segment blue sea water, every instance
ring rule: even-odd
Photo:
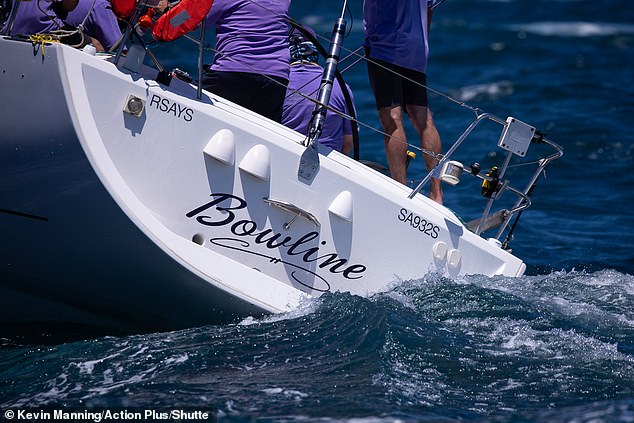
[[[634,199],[634,4],[629,0],[447,0],[434,12],[428,80],[431,89],[430,102],[446,149],[468,122],[471,113],[446,96],[503,117],[510,115],[538,127],[566,149],[564,158],[554,163],[534,194],[534,204],[521,219],[511,247],[528,265],[527,275],[520,278],[470,276],[454,280],[431,274],[419,280],[406,281],[368,299],[336,293],[310,301],[292,313],[166,333],[100,337],[85,331],[71,339],[38,336],[38,328],[0,340],[0,410],[53,408],[130,410],[210,410],[227,422],[634,422],[634,214],[631,209]],[[292,1],[291,16],[323,35],[329,32],[340,8],[339,2]],[[360,121],[379,127],[363,64],[355,64],[343,73],[354,93]],[[362,43],[361,0],[351,0],[345,49],[356,50]],[[381,135],[361,128],[361,158],[385,164]],[[183,43],[167,48],[169,64],[193,71],[195,53]],[[462,191],[445,186],[445,204],[457,209],[480,208]],[[410,169],[410,178],[421,178],[421,160]],[[472,158],[485,163],[492,158],[486,155]]]

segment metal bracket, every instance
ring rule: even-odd
[[[480,232],[484,232],[490,229],[500,226],[506,219],[510,214],[509,210],[503,209],[493,214],[486,217],[486,219],[482,222],[482,218],[471,221],[466,225],[475,233],[479,227]]]
[[[287,231],[299,216],[313,223],[318,227],[321,227],[320,223],[316,217],[311,213],[302,209],[299,207],[291,203],[275,200],[270,199],[265,197],[263,200],[266,203],[270,205],[291,213],[294,213],[295,215],[290,221],[284,224],[283,228]]]
[[[310,184],[316,175],[319,169],[320,164],[319,161],[319,156],[316,148],[314,144],[310,144],[301,155],[300,160],[298,171],[298,179],[308,184]]]
[[[535,134],[535,128],[512,117],[508,117],[506,121],[505,127],[498,142],[497,146],[521,157],[525,156],[529,146]]]

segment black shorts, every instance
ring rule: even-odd
[[[238,72],[225,72],[208,70],[203,76],[203,87],[207,90],[275,121],[281,124],[282,113],[288,80],[278,77],[268,77],[257,74]]]
[[[427,107],[428,103],[426,83],[426,74],[389,63],[381,60],[371,59],[374,63],[367,61],[369,78],[375,98],[377,108],[382,108],[400,105],[402,107],[409,105],[423,106]]]

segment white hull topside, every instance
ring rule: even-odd
[[[278,312],[294,308],[304,296],[339,290],[365,296],[383,290],[395,281],[419,278],[432,270],[452,277],[469,274],[520,276],[526,269],[522,261],[467,229],[451,211],[420,194],[408,199],[410,189],[342,154],[320,147],[320,169],[310,184],[297,177],[304,136],[205,91],[198,101],[195,88],[174,78],[168,88],[154,81],[156,71],[143,67],[138,73],[118,68],[111,62],[62,45],[47,45],[44,52],[28,43],[0,38],[0,138],[0,227],[2,234],[0,285],[0,317],[4,320],[48,319],[73,320],[126,328],[172,328],[226,321],[258,312]],[[145,101],[145,110],[138,117],[122,111],[130,94]],[[21,308],[29,300],[33,310]]]

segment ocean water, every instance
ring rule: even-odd
[[[634,4],[629,0],[447,0],[434,12],[428,80],[431,106],[446,149],[473,116],[459,101],[505,118],[508,114],[539,128],[565,148],[565,157],[553,163],[533,195],[534,205],[522,216],[511,245],[528,266],[526,277],[516,278],[471,276],[452,280],[433,273],[418,280],[405,281],[367,299],[338,293],[308,301],[292,313],[166,333],[105,337],[71,328],[58,328],[69,336],[39,336],[38,327],[0,339],[0,409],[5,419],[7,410],[124,410],[129,412],[185,410],[210,412],[221,422],[634,422],[634,204]],[[291,16],[325,36],[340,13],[340,2],[292,1]],[[379,127],[363,63],[343,62],[344,76],[354,93],[360,121]],[[362,43],[361,0],[350,0],[344,57]],[[168,64],[194,72],[195,54],[188,43],[158,48]],[[381,135],[362,127],[360,157],[385,164]],[[467,212],[482,207],[458,188],[445,187],[445,204]],[[474,160],[485,164],[495,159],[473,147]],[[410,178],[421,178],[422,160],[410,167]]]

